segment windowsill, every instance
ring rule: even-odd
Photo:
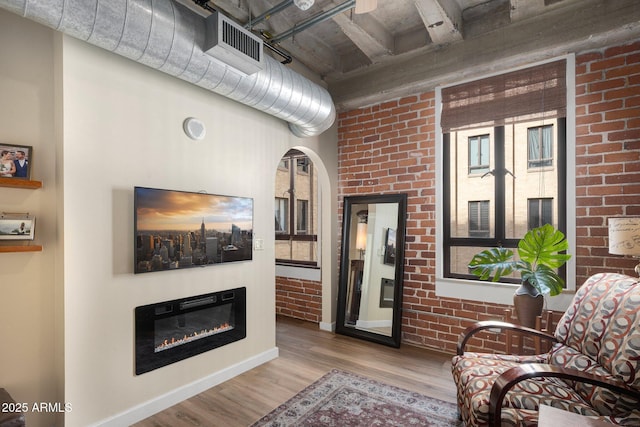
[[[276,276],[285,277],[296,279],[315,281],[321,281],[321,268],[314,266],[308,266],[276,264]]]
[[[513,284],[486,282],[474,282],[457,279],[452,279],[438,278],[436,281],[436,296],[474,301],[507,305],[513,305],[513,294],[519,285]],[[567,309],[573,299],[574,291],[565,291],[561,294],[553,297],[545,296],[545,309],[564,312]]]
[[[534,173],[545,172],[554,171],[555,167],[552,165],[547,165],[545,166],[539,166],[527,167],[527,173]]]

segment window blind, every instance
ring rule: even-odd
[[[475,125],[502,125],[510,119],[521,117],[534,116],[553,118],[566,116],[566,59],[552,62],[458,85],[442,89],[442,105],[441,124],[443,132]]]

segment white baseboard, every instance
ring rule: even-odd
[[[335,332],[335,322],[320,322],[319,325],[319,329],[324,331]]]
[[[204,378],[171,391],[152,400],[131,408],[124,412],[115,415],[92,425],[92,427],[120,427],[124,425],[131,425],[185,400],[210,388],[215,386],[278,357],[279,351],[277,347],[274,348],[238,363]]]

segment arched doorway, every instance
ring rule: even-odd
[[[335,318],[334,296],[335,288],[335,250],[331,250],[332,241],[331,230],[332,216],[336,214],[332,210],[330,183],[326,169],[318,155],[306,147],[295,147],[284,154],[276,168],[275,177],[274,212],[276,279],[276,314],[297,318],[317,323],[321,329],[333,330]]]

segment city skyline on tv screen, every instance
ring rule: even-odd
[[[135,273],[179,269],[234,261],[251,260],[252,254],[253,199],[240,197],[140,187],[134,187],[135,222]]]

